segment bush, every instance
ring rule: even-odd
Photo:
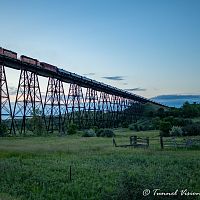
[[[192,124],[192,120],[190,119],[178,118],[174,118],[173,123],[174,126],[185,126],[189,124]]]
[[[159,129],[161,120],[160,121],[160,117],[156,117],[152,119],[152,124],[154,129]]]
[[[7,135],[8,127],[3,123],[1,123],[0,126],[0,136],[6,136]]]
[[[164,118],[165,116],[165,112],[164,108],[160,108],[156,111],[158,112],[156,113],[158,117]]]
[[[168,137],[169,135],[169,131],[172,127],[170,122],[161,122],[160,125],[160,134],[165,137]]]
[[[114,132],[112,130],[106,129],[105,128],[103,136],[110,137],[111,137],[115,136]]]
[[[67,133],[70,135],[78,133],[77,132],[77,128],[76,124],[70,124],[68,128]]]
[[[96,134],[98,130],[98,126],[93,126],[92,128],[95,132]]]
[[[169,131],[170,135],[171,136],[182,136],[183,135],[183,131],[181,127],[177,126],[173,126],[171,130]]]
[[[184,127],[183,128],[184,135],[191,136],[195,136],[200,135],[200,124],[198,123],[193,123],[195,124],[191,124],[187,125]]]
[[[124,121],[124,123],[123,121],[121,125],[122,127],[123,128],[128,128],[129,125],[128,122]]]
[[[97,132],[97,136],[100,137],[111,137],[115,136],[114,132],[112,130],[108,129],[101,129]]]
[[[98,137],[102,136],[101,135],[104,131],[104,129],[100,129],[96,132],[96,136]]]
[[[94,130],[92,129],[88,129],[90,130],[85,130],[82,136],[83,137],[96,137],[96,134]]]

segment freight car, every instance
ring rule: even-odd
[[[71,75],[71,72],[67,71],[63,69],[59,69],[58,67],[58,71],[60,74],[65,76],[66,75]]]
[[[17,53],[6,49],[0,47],[0,54],[6,56],[10,58],[17,59]]]
[[[82,76],[82,78],[85,82],[86,81],[90,82],[92,80],[84,76]]]
[[[39,67],[39,61],[36,59],[32,58],[22,55],[21,55],[20,59],[22,62],[34,65],[38,65]]]
[[[58,68],[57,67],[50,64],[44,62],[40,62],[40,65],[43,69],[57,73],[58,72]]]
[[[75,73],[71,73],[73,77],[74,76],[76,78],[81,78],[83,77]]]

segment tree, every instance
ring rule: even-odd
[[[163,109],[162,107],[158,109],[157,112],[157,116],[161,117],[161,118],[165,117],[165,112],[164,107]]]
[[[184,117],[197,117],[199,115],[200,111],[198,108],[199,106],[196,104],[190,104],[189,102],[185,102],[182,107],[182,110]]]
[[[70,124],[69,124],[67,132],[69,135],[76,134],[77,130],[77,125],[72,123]]]
[[[169,135],[169,131],[172,127],[171,123],[169,122],[162,121],[160,124],[160,133],[163,137],[164,136],[168,137]]]
[[[7,135],[8,127],[3,123],[1,123],[0,126],[0,136],[6,136]]]
[[[46,128],[44,123],[44,119],[43,121],[41,114],[42,116],[42,112],[38,109],[34,109],[36,110],[33,110],[32,115],[33,115],[29,122],[30,130],[32,130],[34,134],[39,136],[44,135],[45,132],[46,134]]]

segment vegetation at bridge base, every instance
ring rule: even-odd
[[[96,137],[96,132],[92,129],[88,129],[90,130],[84,130],[84,132],[82,136],[83,137]]]
[[[73,123],[70,123],[68,127],[67,128],[67,133],[68,135],[72,135],[77,133],[77,125]]]
[[[33,135],[40,136],[44,135],[43,136],[47,135],[45,124],[44,117],[42,116],[42,112],[38,109],[37,109],[33,111],[32,116],[29,120],[28,119],[27,126],[29,131],[32,131]]]
[[[147,104],[142,107],[140,113],[136,113],[136,110],[133,110],[133,108],[128,109],[123,112],[119,112],[116,116],[111,113],[107,113],[97,112],[94,116],[94,112],[81,113],[80,116],[76,111],[74,114],[74,120],[73,124],[70,120],[65,120],[65,124],[62,128],[62,133],[59,134],[58,129],[59,125],[59,118],[54,115],[53,124],[54,130],[47,132],[45,127],[48,126],[49,120],[48,116],[45,117],[46,125],[43,117],[41,112],[37,109],[33,112],[33,116],[26,120],[26,131],[25,136],[38,136],[61,135],[69,135],[78,133],[79,131],[93,129],[97,134],[97,129],[104,128],[108,128],[110,129],[120,127],[129,129],[135,131],[156,130],[160,130],[160,134],[167,137],[170,136],[170,132],[172,128],[177,126],[180,127],[183,132],[182,136],[193,135],[200,135],[200,104],[190,104],[187,102],[180,108],[171,108],[165,109],[151,104]],[[8,130],[8,126],[5,126],[3,122],[0,131],[0,136],[7,136],[11,133]],[[17,136],[21,136],[20,133],[20,127],[22,123],[22,119],[18,119],[14,121],[18,124]],[[68,113],[67,119],[71,117],[71,113]]]
[[[150,139],[150,146],[148,149],[134,148],[117,148],[112,146],[112,138],[102,137],[81,137],[80,133],[70,135],[67,137],[23,137],[16,139],[7,137],[0,140],[0,199],[19,199],[24,200],[28,199],[33,200],[39,199],[44,200],[53,200],[58,199],[63,200],[68,199],[75,200],[79,199],[112,200],[119,200],[124,199],[128,200],[141,199],[174,199],[173,197],[164,198],[151,196],[143,197],[142,192],[145,189],[153,189],[158,188],[164,192],[173,192],[177,189],[187,189],[192,192],[200,192],[200,172],[198,169],[200,165],[200,153],[199,149],[179,149],[161,150],[159,144],[159,130],[155,131],[143,131],[137,132],[137,135],[143,137],[147,136],[156,139],[153,147]],[[129,136],[133,135],[133,131],[123,128],[119,128],[114,130],[118,143],[128,143]],[[178,195],[175,199],[198,199],[198,197],[192,196],[192,198]],[[71,167],[71,181],[70,178],[70,165]]]
[[[8,134],[8,128],[6,124],[5,123],[1,123],[0,126],[0,137],[5,136]]]

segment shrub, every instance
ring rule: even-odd
[[[161,118],[165,117],[165,112],[164,108],[159,108],[157,111],[157,116],[161,117]]]
[[[198,123],[193,123],[195,124],[191,124],[187,125],[184,127],[183,128],[184,135],[191,136],[195,136],[200,135],[200,124]]]
[[[77,128],[76,124],[70,124],[68,128],[67,132],[69,135],[76,134],[77,130]]]
[[[96,134],[98,130],[98,126],[93,126],[92,128],[95,132]]]
[[[124,121],[124,123],[123,121],[121,125],[122,127],[123,128],[128,128],[129,125],[128,122]]]
[[[112,130],[108,129],[101,129],[97,132],[97,136],[100,137],[111,137],[115,136],[114,132]]]
[[[183,131],[181,127],[177,126],[173,126],[171,130],[169,131],[170,135],[171,136],[182,136],[183,135]]]
[[[92,129],[88,129],[90,130],[85,130],[82,136],[83,137],[96,137],[96,134],[94,130]]]
[[[96,136],[98,137],[102,136],[101,135],[104,131],[104,129],[100,129],[96,132]]]
[[[140,131],[140,129],[137,123],[136,125],[135,123],[134,127],[136,131]]]
[[[152,124],[154,128],[155,129],[159,129],[160,123],[161,122],[160,117],[156,117],[152,119]]]
[[[172,116],[168,116],[162,119],[164,120],[162,121],[169,122],[172,124],[174,123],[174,117]]]
[[[160,125],[160,134],[165,137],[168,137],[169,135],[169,131],[172,127],[170,122],[161,122]]]
[[[1,123],[0,126],[0,136],[6,136],[7,135],[8,127],[3,123]]]
[[[104,132],[103,136],[110,137],[116,136],[115,135],[113,131],[109,129],[105,129]]]

